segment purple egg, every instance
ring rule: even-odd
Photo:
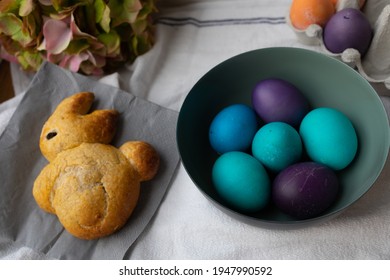
[[[284,80],[275,78],[273,79],[266,79],[259,82],[255,87],[252,93],[252,105],[258,115],[265,123],[276,122],[284,122],[294,127],[298,127],[303,118],[309,110],[309,104],[305,97],[301,93],[294,85]]]
[[[346,8],[334,14],[329,20],[324,28],[323,35],[324,44],[329,51],[333,53],[341,53],[348,48],[352,48],[358,50],[362,57],[366,53],[370,45],[373,34],[373,30],[369,22],[365,16],[360,10],[351,8]]]
[[[273,183],[272,190],[272,199],[276,206],[283,212],[299,219],[305,219],[317,216],[330,207],[337,197],[339,186],[338,178],[334,171],[324,165],[314,162],[302,162],[290,166],[278,174]]]

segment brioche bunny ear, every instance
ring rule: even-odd
[[[143,181],[151,180],[156,174],[159,168],[160,163],[160,159],[158,154],[156,150],[149,143],[141,141],[130,141],[123,144],[119,149],[125,156],[130,162],[133,167],[139,175],[141,183]]]
[[[117,111],[113,110],[98,110],[88,113],[94,100],[94,94],[90,92],[80,92],[65,99],[58,105],[56,109],[46,122],[43,127],[40,138],[40,148],[43,155],[51,162],[59,152],[75,147],[83,143],[100,143],[107,144],[111,142],[116,130],[116,125],[119,115]]]

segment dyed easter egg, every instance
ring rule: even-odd
[[[212,180],[217,192],[226,203],[233,208],[243,212],[254,212],[260,210],[266,206],[270,198],[270,194],[271,184],[267,172],[260,162],[250,155],[242,152],[229,152],[220,156],[213,165],[212,174]]]
[[[272,188],[272,200],[281,211],[294,217],[300,219],[305,219],[314,217],[320,214],[330,207],[335,200],[339,190],[339,184],[338,179],[333,170],[321,164],[313,162],[301,162],[288,167],[278,174],[273,183]]]
[[[323,40],[326,47],[331,53],[341,53],[348,48],[352,48],[358,50],[362,57],[366,53],[369,48],[373,34],[373,30],[368,20],[360,10],[351,8],[347,8],[338,12],[330,18],[323,31]]]
[[[244,151],[250,148],[254,136],[258,129],[257,115],[251,107],[243,104],[235,104],[227,107],[220,111],[214,118],[211,123],[209,130],[209,140],[212,147],[215,151],[221,154],[231,151]]]
[[[298,88],[296,88],[293,84],[281,79],[266,79],[258,82],[252,93],[252,105],[256,112],[263,121],[267,123],[272,122],[285,122],[295,127],[299,126],[300,122],[309,110],[309,104]]]
[[[352,123],[344,113],[332,108],[323,107],[315,109],[308,113],[302,121],[299,131],[305,149],[308,155],[313,161],[324,164],[335,170],[340,170],[348,166],[352,161],[357,153],[358,145],[358,140],[356,132]]]
[[[296,28],[302,30],[306,29],[309,25],[315,24],[319,25],[323,28],[329,19],[335,12],[335,7],[331,0],[293,0],[291,5],[289,14],[292,25]]]
[[[297,131],[291,126],[282,122],[272,122],[261,127],[254,137],[252,144],[252,154],[257,159],[266,167],[273,172],[278,172],[301,159],[302,151],[302,144],[301,139]]]

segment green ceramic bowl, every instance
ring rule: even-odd
[[[262,226],[277,228],[291,228],[304,226],[327,220],[337,215],[359,199],[370,189],[382,170],[389,152],[389,122],[384,108],[377,94],[367,81],[351,68],[337,60],[312,51],[295,48],[267,48],[244,53],[229,59],[213,68],[198,81],[189,93],[184,102],[180,111],[177,127],[177,141],[183,164],[190,177],[201,192],[212,202],[224,212],[246,222]],[[208,132],[211,121],[218,112],[225,107],[234,103],[243,103],[251,106],[251,93],[256,83],[267,78],[279,78],[287,80],[297,86],[309,101],[313,108],[326,106],[335,108],[346,114],[353,123],[357,132],[359,143],[358,153],[351,165],[342,171],[338,173],[342,190],[336,202],[321,216],[305,220],[296,220],[284,214],[272,205],[255,214],[243,214],[230,209],[218,195],[215,190],[211,178],[212,167],[218,156],[211,148],[208,138]]]

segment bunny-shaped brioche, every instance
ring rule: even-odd
[[[42,131],[40,139],[40,148],[43,154],[50,162],[41,172],[34,182],[33,195],[37,203],[43,210],[56,215],[66,230],[76,237],[84,239],[95,239],[109,235],[120,229],[126,222],[132,213],[137,203],[140,191],[140,182],[152,179],[155,175],[159,167],[159,157],[156,151],[150,144],[140,141],[134,141],[126,142],[118,149],[108,144],[114,136],[118,114],[115,110],[97,110],[88,114],[94,99],[93,93],[82,92],[64,99],[44,125]]]

